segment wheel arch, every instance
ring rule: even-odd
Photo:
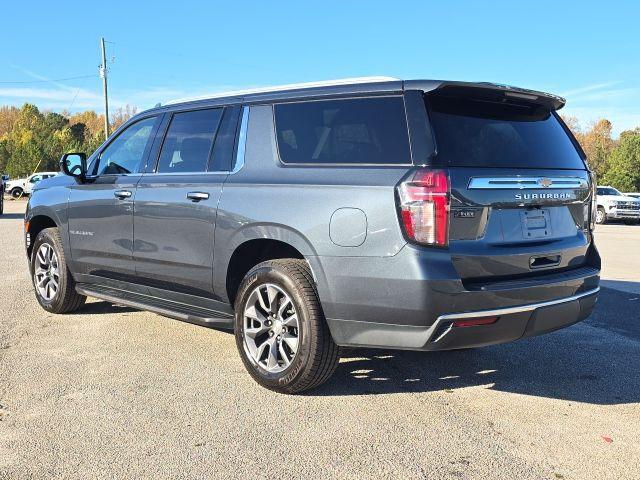
[[[39,233],[46,228],[59,228],[65,255],[69,259],[68,239],[65,234],[66,230],[63,232],[63,223],[53,209],[41,205],[36,207],[28,209],[25,218],[26,252],[29,259],[31,258],[32,248],[35,241]]]
[[[233,306],[238,288],[242,279],[251,268],[261,262],[281,258],[296,258],[306,260],[316,282],[323,276],[319,263],[315,261],[316,257],[315,250],[308,240],[300,233],[289,227],[281,225],[266,224],[254,225],[238,230],[227,245],[222,261],[216,263],[218,267],[216,273],[217,278],[224,278],[224,284],[219,286],[226,295],[228,302]]]

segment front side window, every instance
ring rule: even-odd
[[[274,110],[278,145],[281,161],[286,164],[410,164],[411,160],[408,134],[403,97],[376,97],[369,98],[329,100],[279,104],[274,105]]]
[[[102,152],[95,168],[94,174],[99,175],[116,175],[136,173],[144,157],[147,148],[150,142],[156,117],[150,117],[139,121],[129,126],[112,141]]]
[[[222,115],[222,108],[217,108],[178,113],[174,114],[166,134],[161,151],[157,169],[157,173],[180,173],[203,172],[207,171],[207,166],[211,152],[215,135]]]
[[[34,184],[40,181],[43,178],[40,175],[36,175],[32,177],[31,176],[30,183]]]

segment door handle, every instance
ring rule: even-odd
[[[114,192],[114,196],[120,199],[124,199],[128,198],[132,196],[132,192],[128,190],[117,190]]]
[[[186,194],[187,199],[194,201],[195,202],[196,202],[209,199],[209,193],[203,192],[190,192]]]

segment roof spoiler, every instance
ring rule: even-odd
[[[426,81],[417,80],[413,81],[404,81],[404,90],[413,90],[417,89],[422,90],[426,93],[438,91],[438,93],[454,96],[471,97],[496,101],[513,100],[542,106],[550,110],[559,110],[565,105],[566,101],[564,98],[554,95],[548,93],[499,84],[486,82],[466,82],[444,81]]]

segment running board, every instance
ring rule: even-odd
[[[81,294],[117,304],[128,306],[137,309],[153,312],[165,316],[187,322],[203,326],[232,330],[234,326],[234,317],[228,313],[218,312],[200,307],[185,304],[155,297],[94,284],[76,284],[76,291]]]

